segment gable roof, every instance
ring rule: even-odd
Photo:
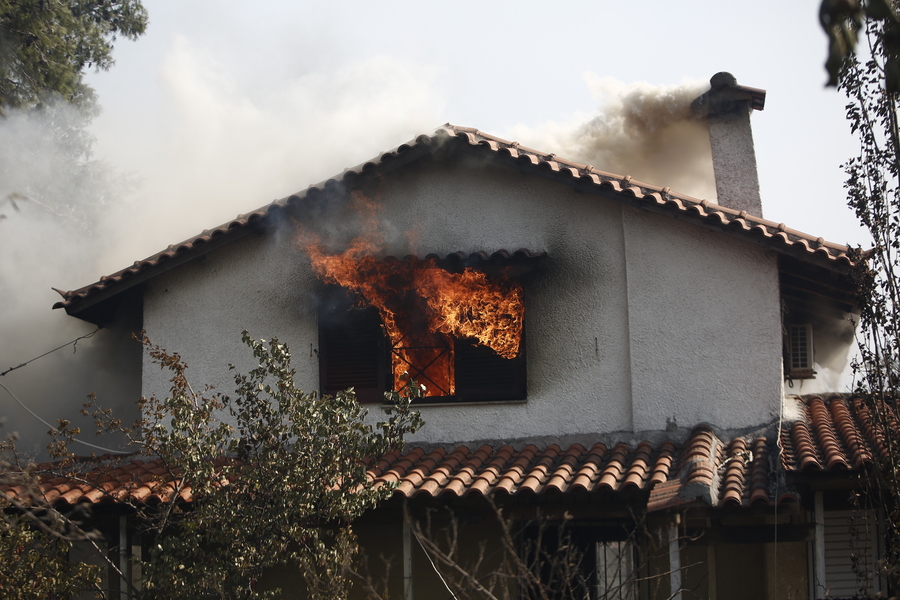
[[[98,305],[124,291],[170,269],[243,237],[264,224],[268,218],[297,208],[301,202],[336,186],[354,186],[374,176],[382,175],[445,148],[470,152],[577,189],[617,200],[626,204],[666,215],[751,241],[833,272],[846,273],[853,264],[847,246],[832,243],[763,218],[674,192],[669,187],[659,187],[634,180],[631,176],[613,174],[498,138],[472,128],[456,126],[447,123],[429,135],[421,135],[407,143],[288,197],[278,200],[190,238],[79,289],[68,291],[55,290],[64,298],[52,308],[64,308],[68,313],[90,321],[98,322]]]

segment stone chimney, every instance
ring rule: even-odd
[[[711,145],[718,204],[735,210],[746,211],[752,215],[762,217],[762,210],[756,161],[750,121],[750,111],[763,110],[766,94],[764,90],[737,85],[736,79],[731,73],[719,72],[710,79],[711,89],[692,102],[692,109],[707,120]]]

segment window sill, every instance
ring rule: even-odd
[[[518,399],[514,400],[490,400],[476,401],[472,400],[466,401],[448,401],[424,402],[412,402],[412,408],[418,410],[422,408],[439,407],[477,406],[482,406],[489,405],[493,406],[498,405],[521,405],[527,403],[527,399]],[[385,408],[392,406],[388,403],[381,403],[381,406]]]

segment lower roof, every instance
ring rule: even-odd
[[[394,498],[451,500],[467,497],[522,498],[626,495],[650,511],[698,506],[722,509],[780,505],[801,500],[795,484],[808,475],[840,475],[862,470],[887,450],[870,408],[860,398],[814,398],[787,400],[798,404],[799,419],[755,434],[720,437],[710,426],[698,425],[684,441],[626,443],[537,447],[532,444],[516,447],[504,443],[436,448],[413,447],[403,452],[394,451],[371,462],[367,472],[376,484],[392,484]],[[160,459],[113,461],[108,458],[83,461],[66,474],[55,474],[50,464],[41,472],[38,493],[53,506],[64,507],[84,503],[99,505],[132,502],[151,504],[170,501],[178,478]],[[24,485],[0,485],[7,496],[26,500],[29,491]],[[193,499],[190,486],[181,488],[179,500],[191,503]],[[893,405],[885,413],[896,426],[899,420]]]

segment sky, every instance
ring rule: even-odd
[[[49,306],[59,298],[50,288],[76,289],[193,235],[314,184],[450,121],[614,172],[632,168],[616,162],[619,152],[572,157],[557,148],[591,149],[584,144],[566,145],[590,124],[611,124],[626,109],[639,118],[698,93],[716,71],[730,71],[740,84],[767,90],[766,110],[752,114],[764,217],[836,243],[867,244],[844,200],[842,164],[857,151],[845,121],[843,95],[825,86],[826,39],[817,22],[818,0],[735,2],[567,1],[341,2],[202,0],[144,0],[151,19],[146,35],[136,41],[118,40],[112,70],[88,75],[103,111],[91,124],[95,156],[118,186],[79,189],[80,218],[91,225],[87,235],[40,210],[9,212],[0,226],[0,299],[7,309],[0,321],[0,365],[16,365],[93,329]],[[73,416],[87,393],[95,391],[128,407],[107,350],[111,334],[105,331],[0,379],[45,420]],[[32,434],[47,428],[0,392],[0,413],[9,417],[7,428]],[[640,178],[649,183],[705,198],[676,161],[677,168]],[[662,128],[643,127],[643,142],[630,148],[629,161],[672,141]],[[60,168],[32,160],[18,177],[51,178]],[[593,127],[594,141],[619,143],[622,131]],[[690,154],[675,142],[668,155]],[[34,157],[52,155],[44,149],[31,149]],[[113,367],[94,368],[98,359]]]

